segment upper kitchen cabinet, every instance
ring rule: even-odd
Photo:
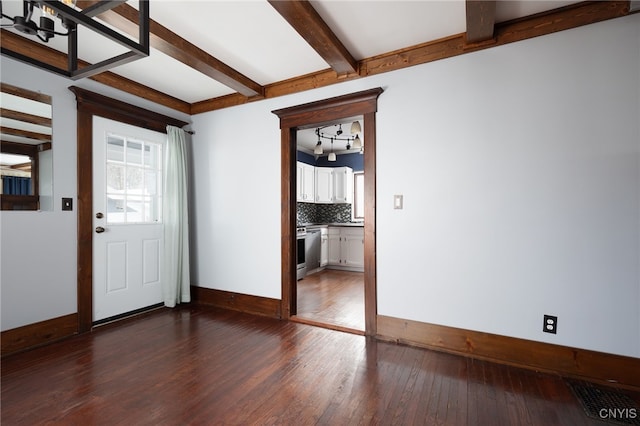
[[[315,199],[315,167],[305,163],[297,162],[297,168],[296,172],[297,180],[297,202],[307,202],[312,203]]]
[[[316,194],[315,203],[334,203],[334,189],[333,168],[319,167],[315,167],[316,189]]]
[[[334,168],[326,167],[316,167],[315,171],[316,185],[316,203],[352,203],[353,197],[353,170],[349,167],[338,167]]]
[[[333,169],[334,197],[334,203],[353,203],[353,170],[349,167],[338,167]]]
[[[298,202],[303,202],[323,204],[342,203],[353,203],[353,169],[345,166],[341,167],[315,167],[299,161],[296,164],[297,195],[296,197]]]

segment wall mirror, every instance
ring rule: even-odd
[[[50,96],[4,83],[0,83],[1,87],[0,100],[0,175],[2,183],[0,187],[1,210],[53,210],[53,169],[52,146],[52,104]]]

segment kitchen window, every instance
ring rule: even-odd
[[[354,220],[364,220],[364,172],[354,172],[353,177],[354,180],[353,217]]]

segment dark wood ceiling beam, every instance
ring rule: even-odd
[[[52,101],[52,97],[49,95],[34,92],[25,88],[17,87],[0,81],[0,90],[5,93],[24,98],[32,100],[38,102],[51,105]],[[6,30],[2,30],[2,36],[4,36]],[[3,43],[1,47],[5,47]]]
[[[204,51],[153,20],[149,21],[150,36],[150,46],[190,67],[195,69],[226,86],[247,97],[262,97],[264,87]],[[100,19],[133,36],[138,36],[139,13],[136,9],[126,4],[122,4],[99,15]],[[92,7],[98,2],[94,0],[89,1],[78,1],[78,6],[82,8]]]
[[[105,72],[88,78],[112,87],[184,113],[190,113],[190,104],[186,102],[151,88],[115,74],[111,72]],[[32,57],[59,68],[65,68],[67,65],[67,55],[54,49],[20,36],[12,32],[2,29],[0,37],[0,45],[3,51],[6,49],[28,57]],[[83,61],[79,61],[80,67],[89,64]]]
[[[19,129],[1,126],[0,129],[0,133],[5,135],[16,136],[27,138],[44,142],[51,142],[51,135]]]
[[[40,125],[42,126],[51,127],[51,119],[49,118],[18,111],[7,109],[0,107],[0,117],[11,119],[32,124]]]
[[[276,10],[307,42],[329,65],[339,76],[344,76],[350,74],[358,73],[358,63],[313,7],[307,0],[286,1],[280,0],[269,0],[269,2]]]
[[[485,1],[483,0],[466,0],[466,39],[467,43],[478,43],[493,39],[495,22],[496,1],[492,0]]]

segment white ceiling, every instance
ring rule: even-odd
[[[238,0],[230,1],[208,0],[150,0],[150,15],[152,19],[261,85],[265,85],[329,68],[327,64],[266,0]],[[466,24],[464,0],[429,1],[351,0],[311,0],[311,4],[356,60],[362,59],[463,32]],[[112,69],[113,72],[189,103],[194,103],[236,92],[153,48],[149,57]],[[536,1],[527,0],[499,1],[496,7],[496,19],[500,22],[564,6],[576,1]],[[95,62],[103,56],[120,48],[84,29],[80,36],[79,57],[90,62]],[[12,16],[21,12],[21,0],[3,0],[3,12]],[[50,46],[66,52],[66,38],[56,37],[49,42]],[[128,1],[130,5],[137,8],[137,1]]]

